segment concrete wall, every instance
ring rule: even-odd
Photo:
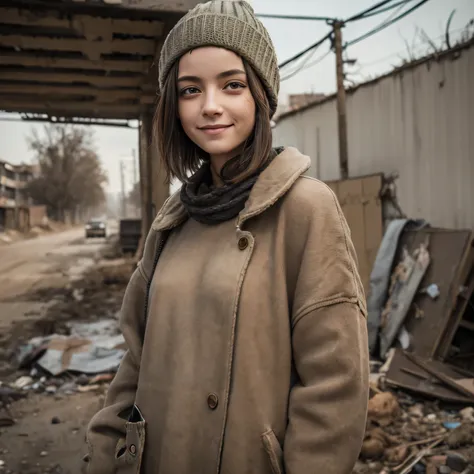
[[[474,42],[464,47],[395,72],[380,79],[361,86],[347,96],[349,175],[353,177],[379,172],[388,173],[399,172],[398,194],[402,210],[411,217],[423,217],[433,225],[454,228],[474,228],[474,76]],[[274,131],[275,145],[293,145],[312,158],[311,175],[324,180],[339,179],[337,121],[335,97],[296,113],[290,113],[280,119]]]

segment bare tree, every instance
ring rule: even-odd
[[[29,139],[29,146],[35,153],[39,168],[39,174],[30,184],[28,189],[30,195],[35,201],[48,207],[48,211],[51,217],[60,221],[65,221],[67,214],[73,220],[103,203],[105,199],[104,186],[108,179],[102,168],[97,154],[94,148],[92,131],[82,127],[67,125],[50,125],[44,127],[44,137],[40,137],[36,129],[33,129],[32,135]]]

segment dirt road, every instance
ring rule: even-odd
[[[65,272],[72,256],[81,257],[89,257],[98,251],[103,246],[104,240],[85,242],[83,228],[77,228],[55,234],[46,234],[37,238],[6,245],[0,247],[0,300],[9,299],[19,294],[25,293],[42,284],[50,286],[58,276]]]
[[[100,260],[99,256],[105,248],[110,248],[114,244],[104,239],[85,240],[82,227],[56,234],[50,234],[34,239],[0,247],[0,388],[22,377],[32,375],[40,388],[29,387],[25,393],[27,398],[7,404],[0,389],[0,472],[11,474],[83,474],[85,464],[81,460],[86,451],[84,440],[86,427],[92,416],[102,404],[106,386],[102,385],[93,391],[80,393],[75,382],[77,375],[65,373],[55,378],[44,372],[34,376],[29,367],[12,373],[12,355],[21,344],[33,337],[47,335],[61,325],[61,319],[75,321],[86,316],[107,318],[118,311],[133,263],[125,264],[127,271],[118,284],[116,260]],[[83,288],[80,301],[71,297],[72,288]],[[58,387],[54,394],[45,390],[45,385]],[[116,232],[116,227],[112,225],[109,229],[111,234]],[[106,270],[98,271],[103,265]]]

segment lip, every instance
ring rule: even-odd
[[[214,125],[211,125],[199,128],[201,131],[209,135],[217,135],[223,132],[232,127],[232,125],[229,125],[218,124]]]

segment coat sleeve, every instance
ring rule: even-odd
[[[134,404],[138,381],[142,344],[145,304],[148,276],[151,271],[154,249],[156,245],[156,233],[152,230],[145,245],[144,256],[131,278],[125,292],[120,315],[120,325],[125,341],[127,350],[121,362],[119,369],[110,386],[105,401],[104,406],[92,419],[88,427],[86,436],[88,448],[88,455],[84,458],[88,463],[87,474],[113,474],[117,471],[115,459],[117,446],[125,439],[127,416],[120,414],[130,411]]]
[[[315,473],[336,474],[350,474],[359,454],[365,430],[368,399],[368,386],[369,362],[364,291],[357,270],[357,260],[347,224],[335,196],[328,188],[321,184],[322,188],[313,202],[319,203],[311,212],[295,290],[292,319],[292,340],[294,365],[298,376],[289,397],[289,422],[284,443],[284,461],[287,474]]]

